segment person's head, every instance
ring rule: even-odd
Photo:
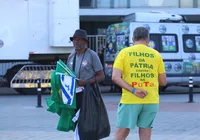
[[[86,48],[88,44],[87,33],[85,30],[79,29],[77,30],[76,30],[73,36],[74,37],[70,37],[70,40],[73,41],[73,44],[76,50],[86,49],[84,48]]]
[[[132,41],[133,39],[134,44],[141,44],[148,45],[149,39],[149,30],[147,28],[143,27],[137,27],[134,31]]]

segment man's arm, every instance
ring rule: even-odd
[[[166,86],[167,83],[165,70],[165,66],[161,55],[160,56],[159,62],[158,73],[158,81],[160,86]]]
[[[95,70],[95,77],[93,77],[90,79],[90,83],[93,83],[91,84],[95,83],[95,78],[99,83],[103,81],[104,81],[105,78],[103,70],[103,67],[98,55],[96,53],[92,52],[91,53],[92,63],[93,67],[92,65],[94,72]]]
[[[90,79],[89,80],[91,84],[94,84],[95,82],[95,78],[98,82],[99,83],[103,81],[104,81],[105,77],[103,71],[104,70],[100,70],[95,73],[95,77],[94,77]],[[79,80],[78,83],[79,86],[85,86],[87,81],[85,80]]]
[[[159,85],[162,86],[166,86],[167,85],[166,74],[167,73],[162,73],[164,74],[159,74],[158,77]]]
[[[103,81],[104,81],[105,77],[103,70],[98,70],[100,71],[97,71],[94,78],[90,79],[90,83],[92,84],[95,83],[95,77],[98,82],[99,83]]]
[[[126,89],[127,91],[132,92],[133,87],[122,79],[121,76],[122,78],[122,71],[120,69],[114,68],[113,67],[112,80],[113,82],[122,88]]]
[[[100,71],[97,71],[95,76],[96,80],[100,83],[100,82],[104,81],[105,77],[103,70],[98,70]],[[94,79],[94,78],[93,77],[93,79]],[[93,82],[94,84],[94,81]]]
[[[122,88],[123,88],[132,93],[133,87],[122,79],[121,76],[122,78],[122,71],[119,69],[115,68],[113,69],[112,78],[113,82],[120,86]],[[148,93],[144,90],[140,89],[136,89],[134,92],[134,93],[137,97],[144,98],[147,94]]]

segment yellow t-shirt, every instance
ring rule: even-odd
[[[115,60],[113,68],[121,69],[122,73],[122,78],[128,83],[134,87],[146,90],[148,92],[147,96],[146,96],[142,99],[136,96],[130,92],[124,89],[122,91],[122,97],[120,103],[129,104],[148,104],[159,103],[159,95],[158,90],[159,86],[158,79],[158,74],[162,74],[165,73],[165,69],[163,61],[161,55],[155,50],[144,45],[140,44],[133,46],[121,50]]]

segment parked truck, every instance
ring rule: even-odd
[[[72,43],[68,38],[73,35],[74,31],[79,28],[79,0],[2,0],[0,3],[1,6],[0,11],[1,15],[0,30],[0,69],[1,73],[0,77],[0,86],[6,86],[12,88],[21,93],[25,93],[36,92],[37,84],[38,78],[41,82],[42,89],[50,88],[50,76],[51,70],[55,68],[55,62],[59,59],[66,60],[68,55],[70,54],[73,48]]]

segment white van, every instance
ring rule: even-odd
[[[151,22],[184,22],[184,18],[182,16],[175,14],[171,14],[166,12],[158,11],[153,11],[151,12],[139,12],[130,14],[126,16],[125,17],[123,21],[124,22],[148,22],[146,21]]]
[[[104,60],[105,60],[105,64],[104,68],[106,77],[105,83],[112,84],[111,76],[112,74],[112,66],[116,56],[119,52],[122,49],[133,45],[132,38],[134,29],[137,27],[144,26],[150,31],[150,35],[149,46],[155,49],[160,52],[164,61],[167,77],[168,85],[188,85],[188,81],[190,76],[192,76],[194,80],[194,85],[200,85],[200,24],[174,23],[149,22],[124,22],[122,23],[118,23],[110,25],[107,30],[107,43]]]

